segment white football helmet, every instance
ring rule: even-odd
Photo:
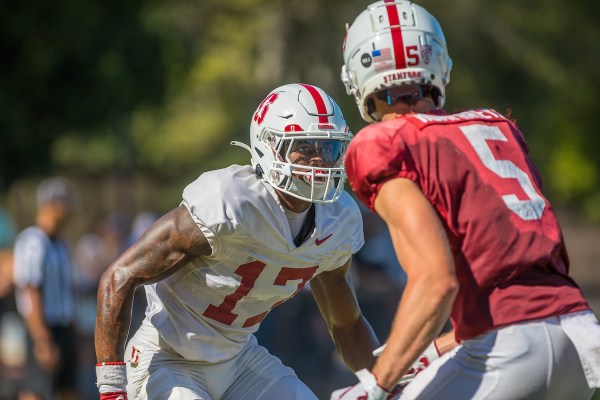
[[[444,36],[439,23],[429,12],[420,6],[409,1],[383,0],[369,5],[355,20],[347,30],[343,48],[344,63],[340,77],[346,87],[347,93],[354,96],[363,119],[368,122],[374,122],[379,120],[369,99],[374,92],[415,84],[427,89],[432,96],[438,108],[444,107],[445,86],[449,83],[452,63],[448,53]]]
[[[321,89],[307,84],[288,84],[275,89],[262,101],[253,115],[250,128],[250,150],[252,157],[252,164],[262,178],[278,190],[300,199],[315,203],[330,203],[336,201],[343,190],[346,177],[343,162],[347,146],[353,136],[346,123],[339,107],[334,100]]]

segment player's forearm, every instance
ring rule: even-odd
[[[395,386],[396,382],[403,376],[417,358],[438,335],[449,315],[457,292],[457,284],[451,280],[438,282],[424,281],[412,282],[410,280],[406,287],[392,327],[385,351],[378,359],[373,371],[380,386],[389,389]]]
[[[98,301],[95,334],[95,342],[96,354],[98,363],[118,361],[123,361],[125,342],[129,331],[131,316],[131,311],[135,288],[135,283],[124,274],[119,272],[119,268],[111,268],[104,273],[100,282],[98,292]]]
[[[348,368],[354,372],[364,368],[372,369],[376,358],[372,355],[373,350],[379,346],[379,342],[370,325],[362,315],[352,325],[338,328],[334,327],[329,328],[338,353],[341,357]]]

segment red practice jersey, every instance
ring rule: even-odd
[[[460,287],[451,315],[458,341],[476,336],[494,328],[514,323],[582,310],[589,308],[578,286],[568,275],[569,261],[561,231],[555,214],[541,190],[541,177],[530,159],[523,135],[513,123],[495,111],[483,109],[445,115],[411,114],[364,128],[352,141],[346,156],[346,171],[353,190],[362,202],[372,209],[379,190],[386,181],[399,177],[407,178],[415,182],[437,211],[446,229],[453,252]]]

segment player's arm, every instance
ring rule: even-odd
[[[379,344],[378,340],[369,324],[361,313],[353,288],[348,278],[348,271],[351,265],[351,257],[344,266],[335,270],[321,273],[311,280],[311,288],[321,313],[325,320],[338,352],[347,366],[353,371],[372,367],[375,359],[372,352]]]
[[[375,210],[387,222],[397,256],[407,275],[407,282],[391,331],[386,348],[377,361],[373,371],[379,385],[389,391],[406,372],[414,361],[430,344],[437,337],[449,315],[458,289],[453,258],[445,231],[435,210],[414,182],[404,178],[397,178],[383,184],[375,201]]]
[[[180,206],[162,217],[134,244],[113,263],[103,274],[99,284],[97,313],[95,333],[95,346],[98,363],[123,361],[125,343],[129,329],[134,292],[139,285],[157,282],[172,274],[197,256],[210,255],[211,249],[206,239],[185,207]]]

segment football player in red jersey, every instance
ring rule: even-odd
[[[600,327],[576,283],[569,275],[569,259],[556,215],[542,191],[541,178],[529,156],[524,137],[514,123],[494,110],[480,109],[447,115],[442,108],[452,66],[441,27],[435,18],[423,8],[407,1],[386,0],[371,4],[348,28],[344,49],[342,80],[355,99],[363,119],[374,123],[356,134],[344,158],[349,181],[358,198],[387,222],[399,261],[407,273],[407,282],[386,346],[372,371],[358,371],[359,384],[333,392],[331,399],[383,399],[438,333],[449,316],[453,322],[455,338],[461,344],[433,362],[404,389],[400,399],[588,399],[600,384]]]

